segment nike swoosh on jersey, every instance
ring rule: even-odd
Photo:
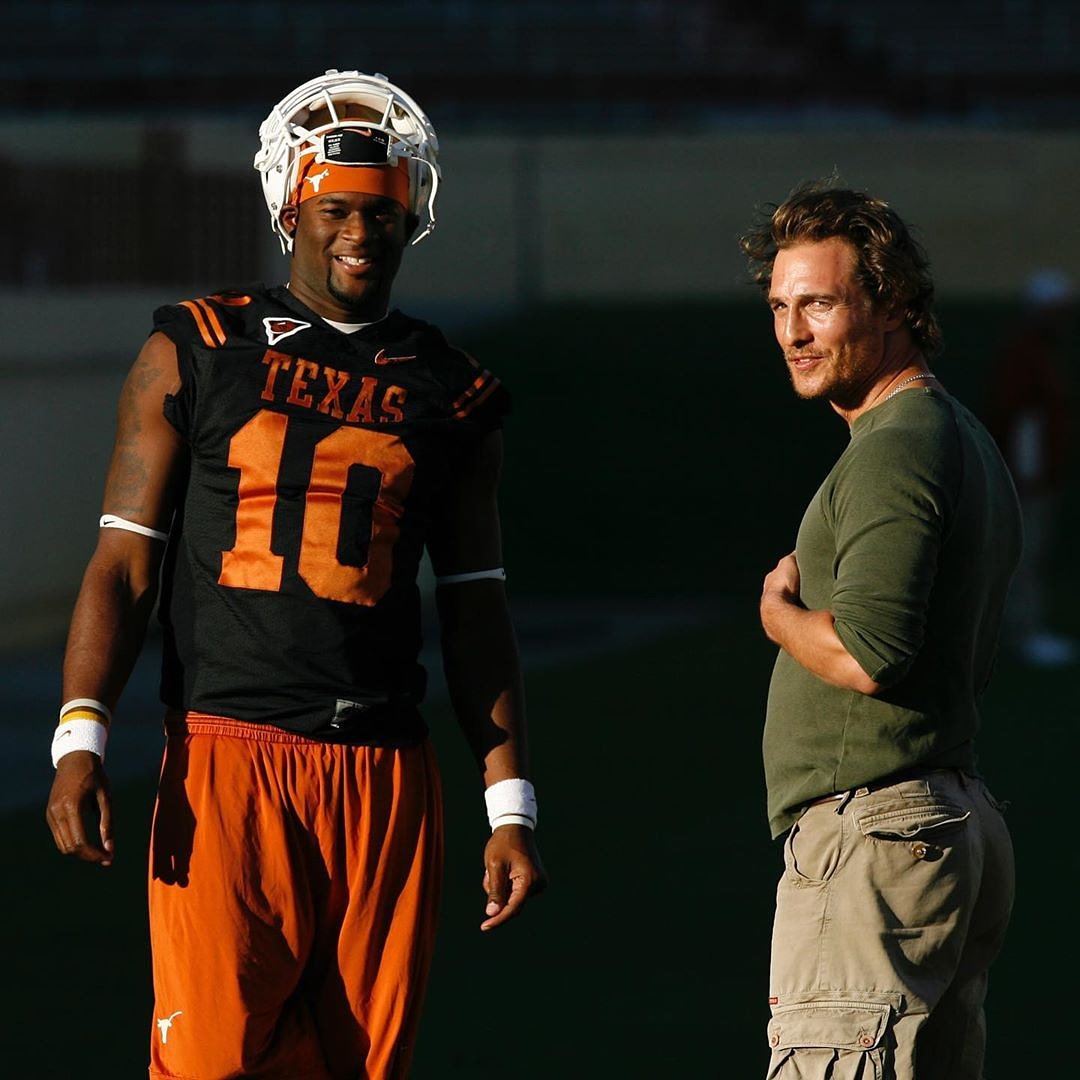
[[[380,349],[376,354],[374,358],[374,362],[379,365],[386,365],[406,362],[416,359],[416,355],[394,356],[387,356],[384,349]]]

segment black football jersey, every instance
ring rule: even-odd
[[[437,328],[397,312],[353,334],[339,332],[281,288],[258,286],[159,308],[153,324],[176,344],[182,389],[165,403],[165,416],[189,445],[191,461],[164,560],[161,609],[165,641],[162,694],[165,705],[349,741],[394,741],[383,737],[341,736],[341,716],[378,706],[415,732],[425,679],[417,658],[421,642],[417,570],[426,539],[460,451],[501,423],[509,398],[497,379],[447,342]]]

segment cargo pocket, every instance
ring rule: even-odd
[[[928,838],[930,834],[944,837],[953,829],[963,825],[971,815],[971,811],[950,803],[935,803],[921,806],[906,806],[866,812],[857,817],[856,822],[859,829],[867,837],[908,840],[921,836]]]
[[[772,1051],[768,1080],[886,1080],[887,1035],[891,1010],[889,1004],[845,1000],[804,1002],[776,1007],[768,1028],[768,1040]]]

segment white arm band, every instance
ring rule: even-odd
[[[131,532],[161,541],[168,541],[168,533],[153,529],[111,514],[104,514],[99,521],[99,528],[115,528]]]
[[[67,701],[60,709],[60,722],[52,741],[51,754],[54,767],[58,765],[60,758],[71,752],[84,750],[96,753],[103,762],[111,714],[107,706],[94,699],[78,698]],[[68,720],[63,719],[70,714],[79,714]]]
[[[506,581],[506,573],[503,567],[486,570],[441,576],[435,578],[436,585],[443,585],[456,584],[486,579],[492,579],[502,581]]]
[[[492,831],[502,825],[519,824],[534,830],[537,820],[537,804],[534,787],[529,781],[522,779],[508,779],[491,785],[485,792],[485,799],[489,821]]]

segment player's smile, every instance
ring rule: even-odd
[[[333,256],[333,259],[344,267],[347,272],[359,274],[368,272],[375,265],[375,261],[370,255],[360,256],[339,254]]]
[[[349,288],[348,279],[373,281],[378,278],[383,268],[383,261],[378,255],[371,252],[349,254],[343,253],[331,253],[329,270],[331,275],[343,275],[346,280],[341,283],[341,287]]]

